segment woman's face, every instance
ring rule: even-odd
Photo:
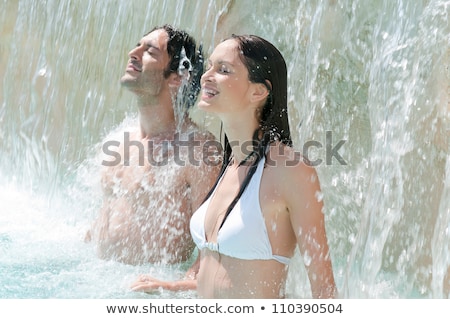
[[[229,39],[219,44],[215,49],[208,60],[206,70],[201,79],[202,92],[200,101],[198,105],[200,109],[217,113],[233,113],[243,109],[250,104],[250,89],[253,84],[249,79],[247,67],[243,63],[240,57],[240,53],[237,48],[237,41],[233,39]]]

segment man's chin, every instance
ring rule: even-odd
[[[130,76],[127,74],[125,74],[120,80],[120,82],[121,86],[126,87],[128,88],[133,87],[136,85],[136,80],[135,78]]]

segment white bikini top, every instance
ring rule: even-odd
[[[216,188],[211,195],[198,209],[193,215],[190,222],[190,230],[194,241],[200,250],[206,248],[224,255],[240,259],[249,260],[276,260],[281,263],[288,264],[291,258],[272,254],[272,248],[270,243],[260,205],[259,196],[260,183],[265,162],[263,158],[258,164],[257,170],[252,177],[247,187],[224,223],[218,234],[216,243],[206,241],[204,223],[207,210],[210,200],[213,196],[216,190]]]

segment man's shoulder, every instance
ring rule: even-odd
[[[206,141],[217,141],[217,140],[214,134],[207,130],[202,130],[200,129],[194,132],[196,139]]]
[[[183,136],[188,137],[192,140],[199,141],[216,141],[216,138],[214,134],[208,130],[204,128],[199,127],[198,125],[192,122],[187,126],[183,128],[184,129],[178,132]]]
[[[140,130],[136,118],[125,118],[121,123],[114,127],[104,136],[103,141],[111,141],[111,140],[123,142],[127,138],[133,140],[138,138]]]

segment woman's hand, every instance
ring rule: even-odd
[[[164,289],[172,290],[171,288],[172,284],[171,282],[163,281],[148,275],[140,275],[136,281],[130,286],[133,291],[137,291],[149,293],[153,292],[161,288]]]
[[[138,279],[131,286],[132,291],[138,291],[142,292],[151,293],[156,291],[162,289],[173,291],[178,291],[195,290],[197,286],[196,279],[185,279],[177,281],[163,281],[153,277],[149,275],[140,275]]]

